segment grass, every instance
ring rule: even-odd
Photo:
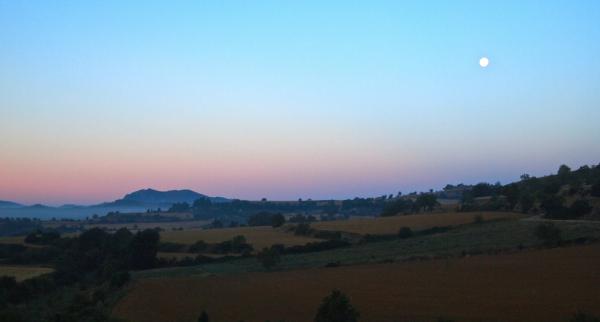
[[[321,299],[336,287],[348,295],[361,314],[361,321],[436,321],[439,316],[458,321],[503,321],[507,322],[554,321],[567,321],[577,309],[598,315],[600,311],[597,301],[600,297],[600,274],[600,244],[589,245],[539,250],[530,250],[508,254],[383,264],[379,263],[332,268],[318,268],[267,273],[261,272],[208,277],[188,276],[137,280],[130,291],[116,306],[113,312],[117,316],[133,322],[195,321],[202,310],[206,310],[212,320],[257,322],[284,320],[290,322],[311,321]],[[507,239],[493,236],[501,245]],[[580,232],[577,227],[569,233]]]
[[[434,226],[454,226],[473,223],[476,215],[481,215],[484,220],[494,220],[523,218],[522,214],[506,212],[470,212],[468,213],[440,213],[409,215],[401,215],[389,217],[368,218],[354,219],[343,221],[338,221],[320,222],[312,224],[313,228],[319,230],[340,231],[359,234],[396,234],[401,227],[408,227],[414,230],[420,230],[430,228]]]
[[[320,240],[314,238],[303,236],[297,236],[279,229],[275,229],[271,227],[238,227],[236,228],[212,229],[197,229],[178,231],[167,231],[161,232],[161,241],[169,242],[173,242],[185,244],[192,244],[199,240],[202,240],[208,243],[215,243],[229,240],[236,236],[241,235],[245,236],[248,243],[252,244],[256,251],[264,247],[268,247],[274,244],[283,244],[287,246],[297,245],[301,245]]]
[[[51,273],[53,270],[52,268],[33,266],[27,266],[5,265],[0,265],[0,276],[11,276],[15,277],[17,281],[22,281],[28,279],[45,274]]]

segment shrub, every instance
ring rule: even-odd
[[[399,229],[398,236],[399,238],[403,239],[412,237],[414,235],[412,229],[408,227],[403,227]]]
[[[536,227],[535,232],[536,237],[540,239],[546,246],[555,246],[561,243],[562,239],[560,229],[552,223],[541,223]]]
[[[358,321],[359,313],[351,304],[348,297],[338,290],[333,290],[331,294],[324,298],[317,311],[314,322],[354,322]]]
[[[480,224],[484,222],[484,219],[482,215],[480,214],[478,214],[474,216],[473,221],[476,224]]]

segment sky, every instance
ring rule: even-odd
[[[448,183],[512,182],[524,173],[541,176],[555,171],[563,162],[573,167],[600,163],[600,1],[94,1],[0,1],[0,200],[50,204],[77,203],[86,204],[115,199],[138,188],[174,189],[189,188],[205,194],[250,199],[344,198],[436,189]],[[479,67],[479,58],[486,56],[491,64],[486,68]]]

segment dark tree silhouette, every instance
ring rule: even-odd
[[[324,298],[317,311],[314,322],[357,322],[360,314],[351,304],[348,297],[338,290],[333,290],[331,294]]]

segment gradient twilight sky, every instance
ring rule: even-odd
[[[574,167],[600,163],[600,1],[326,1],[80,1],[0,1],[0,199],[31,203],[90,203],[115,199],[130,191],[148,187],[160,189],[188,188],[211,195],[256,199],[341,198],[440,188],[448,183],[515,180],[524,172],[540,176],[555,171],[562,162]],[[484,55],[490,58],[489,68],[480,68],[477,61]]]

